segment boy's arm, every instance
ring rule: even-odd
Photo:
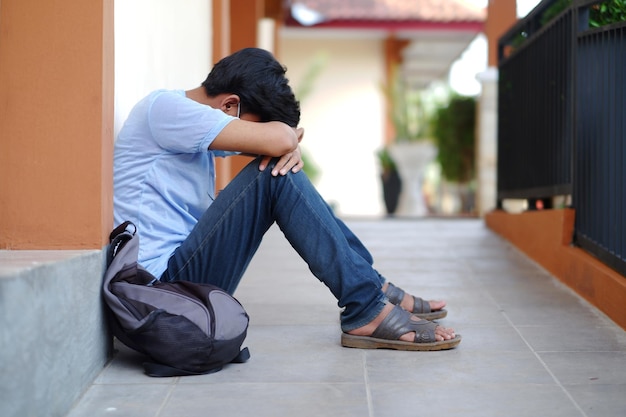
[[[292,128],[282,122],[271,122],[263,123],[240,120],[232,120],[218,135],[208,149],[235,151],[250,155],[263,155],[259,167],[261,171],[265,169],[272,157],[280,157],[272,171],[272,175],[286,175],[287,171],[297,172],[303,168],[299,143],[302,139],[304,131],[302,128]]]
[[[290,171],[295,173],[301,170],[304,166],[304,162],[302,158],[301,150],[299,144],[303,138],[304,132],[303,128],[295,129],[298,139],[298,145],[295,150],[289,153],[282,155],[276,163],[272,171],[272,176],[285,175]],[[262,171],[267,167],[272,157],[270,156],[263,156],[259,165],[259,170]]]
[[[279,157],[292,152],[297,149],[301,135],[298,134],[298,130],[291,127],[284,123],[275,121],[262,123],[242,120],[237,119],[232,121],[222,129],[210,145],[208,149],[240,152],[246,154],[266,155],[272,157]]]

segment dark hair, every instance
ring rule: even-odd
[[[213,67],[202,85],[209,96],[214,97],[222,93],[235,94],[240,97],[241,113],[249,113],[257,115],[263,122],[274,121],[280,121],[297,128],[300,118],[300,106],[285,76],[286,68],[279,63],[270,52],[257,48],[245,48],[222,59]]]

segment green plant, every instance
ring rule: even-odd
[[[383,197],[387,214],[392,215],[394,214],[397,208],[400,194],[402,190],[402,181],[395,162],[390,153],[388,147],[383,147],[382,149],[378,150],[377,155],[380,165],[381,170],[380,177],[382,185]]]
[[[314,162],[308,151],[302,148],[301,153],[301,158],[304,164],[303,170],[308,177],[311,181],[315,181],[318,177],[320,173],[320,169]]]
[[[571,5],[571,0],[557,0],[543,12],[540,18],[540,25],[544,26]]]
[[[410,89],[400,72],[397,66],[392,68],[391,83],[382,86],[387,103],[388,116],[393,125],[395,132],[395,138],[397,142],[410,141],[420,141],[428,138],[428,113],[426,109],[424,98],[420,92]]]
[[[397,170],[397,167],[395,162],[391,156],[387,147],[384,147],[376,152],[383,175],[392,171]]]
[[[300,82],[294,89],[294,93],[298,100],[303,101],[310,94],[313,89],[314,83],[325,66],[328,59],[327,55],[323,53],[318,53],[313,58]]]
[[[589,6],[589,27],[595,28],[618,22],[626,21],[626,0],[609,0],[602,2]],[[541,26],[544,26],[572,4],[572,0],[556,0],[553,4],[544,11],[540,19]]]
[[[301,103],[312,91],[314,83],[326,64],[328,57],[323,53],[318,53],[313,59],[302,79],[296,88],[294,88],[294,94]],[[304,165],[303,170],[308,177],[314,182],[320,175],[320,170],[313,160],[310,154],[306,149],[301,147],[301,155]]]
[[[597,28],[614,23],[626,21],[626,0],[607,0],[589,6],[589,11],[588,26],[591,28]],[[555,0],[550,6],[545,9],[539,18],[539,27],[545,26],[565,10],[571,6],[573,0]],[[515,50],[530,37],[524,28],[521,32],[511,39],[510,46]]]
[[[473,179],[475,167],[475,144],[476,112],[476,98],[453,95],[448,102],[439,107],[431,120],[432,134],[438,149],[437,160],[441,168],[442,176],[450,182],[467,183]]]
[[[589,27],[599,27],[618,22],[626,21],[626,0],[610,0],[591,6],[589,12]]]

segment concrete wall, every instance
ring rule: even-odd
[[[211,2],[200,0],[187,0],[183,3],[166,0],[124,0],[115,2],[115,135],[118,132],[134,104],[154,89],[190,89],[199,86],[213,66],[212,57],[211,27],[207,22],[211,22]]]
[[[497,125],[498,73],[497,68],[491,67],[477,77],[482,82],[482,93],[478,99],[476,162],[476,179],[477,183],[476,208],[479,215],[483,216],[495,209],[497,201]]]
[[[334,38],[302,39],[290,34],[282,34],[279,43],[280,59],[288,68],[287,74],[293,87],[297,89],[312,62],[321,57],[326,63],[316,80],[311,94],[302,101],[302,125],[305,129],[305,136],[302,145],[310,154],[321,172],[317,185],[322,196],[329,202],[336,203],[337,212],[342,215],[355,216],[378,216],[383,214],[383,202],[377,162],[375,152],[383,145],[384,125],[383,95],[380,85],[384,78],[382,40],[368,37],[338,39]]]
[[[104,260],[102,252],[98,250],[76,251],[0,251],[0,415],[4,417],[52,416],[63,416],[102,369],[109,355],[108,349],[110,339],[107,335],[101,296],[101,277]]]

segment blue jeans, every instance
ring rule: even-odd
[[[257,158],[244,168],[217,197],[201,218],[190,234],[172,256],[161,279],[165,281],[180,280],[208,283],[218,286],[233,294],[265,234],[275,221],[291,245],[308,265],[312,274],[328,287],[338,301],[339,308],[345,308],[341,316],[342,331],[350,331],[371,322],[384,308],[385,297],[381,289],[385,279],[373,268],[372,256],[360,241],[333,212],[303,172],[274,177],[270,174],[276,159],[262,172],[257,168],[261,159]]]

